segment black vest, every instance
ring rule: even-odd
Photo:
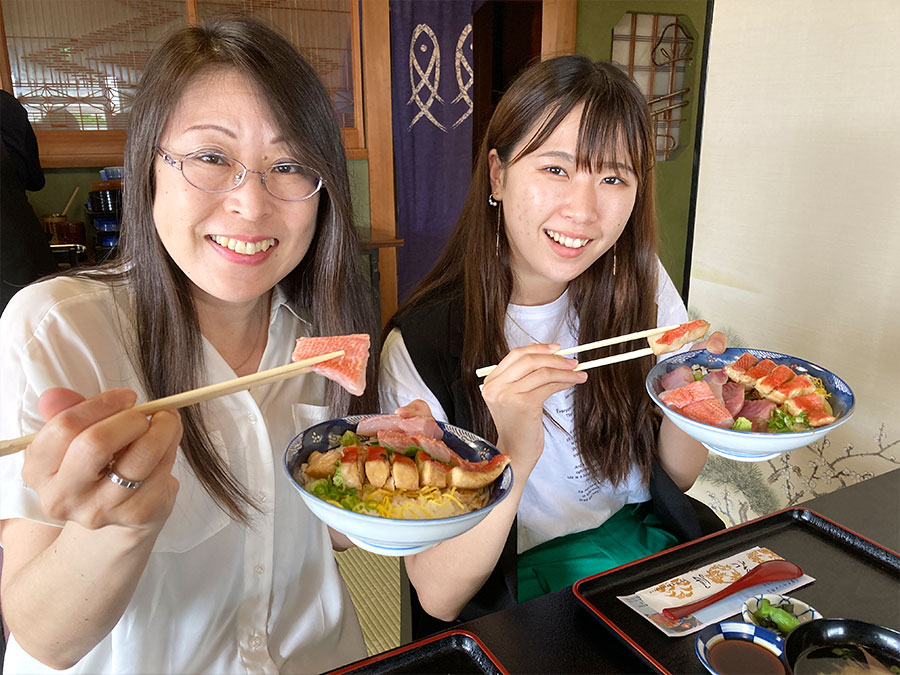
[[[461,380],[460,364],[464,331],[464,315],[462,297],[448,295],[437,301],[411,308],[393,320],[392,327],[400,328],[406,348],[419,375],[443,407],[449,422],[463,428],[471,429],[472,413]],[[723,528],[724,524],[707,506],[682,493],[658,463],[654,461],[649,485],[653,510],[670,532],[683,542]],[[497,565],[481,589],[464,608],[455,623],[469,620],[517,604],[516,539],[516,526],[514,522]],[[417,639],[454,625],[433,618],[422,610],[414,589],[410,591],[413,639]]]

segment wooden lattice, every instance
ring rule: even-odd
[[[2,11],[13,93],[23,103],[36,130],[102,130],[125,129],[133,95],[148,56],[168,32],[188,22],[188,0],[2,0]],[[200,21],[225,13],[249,14],[269,24],[286,36],[317,69],[332,97],[342,126],[350,130],[357,126],[354,102],[359,98],[360,85],[354,81],[354,70],[359,68],[358,24],[353,15],[351,0],[201,0],[195,4]]]
[[[694,39],[676,16],[626,13],[614,29],[612,59],[626,68],[630,77],[635,81],[647,98],[656,131],[657,160],[667,161],[678,147],[680,124],[687,121],[680,114],[680,110],[688,105],[690,89],[684,86],[686,68],[692,57]]]

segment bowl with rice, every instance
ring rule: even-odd
[[[498,468],[499,459],[506,457],[489,442],[470,432],[450,424],[430,421],[440,429],[441,441],[430,441],[417,435],[418,446],[402,453],[383,441],[390,436],[356,434],[359,423],[376,416],[356,415],[321,422],[301,432],[290,443],[284,452],[284,468],[289,479],[313,514],[333,529],[344,534],[357,546],[374,553],[391,556],[403,556],[419,552],[471,529],[506,497],[512,484],[512,469],[504,461],[502,470],[494,470],[492,474],[499,474],[487,485],[466,483],[466,476],[472,474],[451,466],[437,453],[446,451],[464,468]],[[365,478],[378,468],[371,458],[383,453],[387,480],[374,479],[375,486]],[[462,476],[456,480],[426,480],[426,471],[455,472]],[[410,470],[413,483],[404,485],[399,468]],[[437,459],[418,453],[424,447],[436,455]]]

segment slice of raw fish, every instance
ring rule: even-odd
[[[415,462],[418,469],[420,484],[423,486],[431,486],[439,488],[443,488],[447,487],[447,483],[449,468],[447,465],[432,458],[424,451],[418,451],[415,456]]]
[[[773,389],[786,383],[795,377],[794,371],[789,367],[785,365],[779,365],[764,377],[759,379],[755,386],[756,390],[765,395],[771,392]]]
[[[758,360],[752,353],[746,352],[732,364],[727,365],[724,369],[728,375],[733,381],[750,384],[751,380],[747,375],[747,371],[758,363]]]
[[[680,366],[662,376],[660,383],[663,390],[671,390],[684,385],[689,384],[694,381],[693,370],[687,366]]]
[[[366,384],[366,366],[369,355],[370,338],[368,334],[354,334],[344,336],[306,337],[298,339],[290,360],[294,362],[344,349],[345,355],[311,366],[313,371],[339,384],[354,396],[363,395]]]
[[[663,392],[658,396],[667,406],[673,409],[678,410],[692,403],[706,399],[714,399],[715,395],[711,389],[709,383],[703,380],[698,380],[687,385],[668,391]]]
[[[434,419],[420,416],[404,417],[394,414],[364,417],[357,425],[357,433],[366,436],[373,436],[382,430],[398,430],[410,435],[416,434],[440,440],[443,436],[443,432]]]
[[[397,452],[403,452],[412,445],[417,445],[413,439],[407,434],[399,430],[387,429],[382,429],[377,432],[377,438],[380,445],[385,446]]]
[[[733,426],[734,420],[727,408],[717,398],[713,397],[691,403],[683,407],[679,412],[684,415],[696,421],[718,427],[729,429]]]
[[[454,467],[458,467],[467,472],[480,472],[485,470],[498,456],[507,457],[507,455],[498,455],[488,460],[483,460],[476,462],[469,461],[460,456],[441,440],[419,435],[408,435],[400,431],[388,430],[378,431],[378,440],[380,444],[387,446],[398,452],[403,452],[411,447],[421,448],[433,459]]]
[[[366,457],[365,464],[365,474],[368,482],[376,488],[382,488],[391,474],[391,469],[386,450],[380,446],[369,446]]]
[[[696,341],[704,337],[709,328],[709,323],[703,320],[696,320],[681,325],[664,333],[648,337],[648,342],[654,354],[658,355],[674,351],[691,342]]]
[[[502,472],[509,463],[510,457],[504,454],[499,454],[483,462],[479,462],[474,469],[469,466],[455,466],[450,470],[448,482],[451,487],[470,489],[479,489],[492,483]],[[467,461],[466,465],[473,465]]]
[[[399,490],[418,490],[420,486],[418,472],[416,465],[413,459],[404,455],[396,453],[392,455],[391,472],[395,488]]]
[[[360,447],[355,445],[342,448],[342,454],[340,468],[343,479],[347,486],[351,488],[361,489],[363,485],[365,476],[364,466],[365,462],[365,457]]]
[[[727,374],[722,370],[713,370],[708,372],[702,379],[707,382],[716,398],[724,403],[723,390],[723,386],[728,380]]]
[[[814,393],[816,389],[815,385],[808,375],[803,374],[797,376],[786,383],[778,387],[765,397],[780,405],[784,403],[788,398],[793,398]]]
[[[764,359],[755,365],[746,372],[747,382],[751,382],[754,384],[759,380],[767,375],[776,368],[776,364],[769,359]]]
[[[772,411],[776,406],[774,403],[765,399],[746,400],[737,416],[745,418],[752,422],[756,420],[768,420]]]
[[[737,418],[745,402],[745,390],[744,385],[738,382],[730,381],[724,384],[722,388],[723,400],[725,406],[735,419]]]
[[[784,406],[792,415],[798,415],[805,412],[810,426],[815,427],[823,426],[831,423],[835,421],[835,417],[827,413],[824,407],[824,396],[816,393],[806,395],[793,398],[786,400]]]

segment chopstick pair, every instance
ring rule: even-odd
[[[555,355],[565,356],[637,339],[644,338],[678,328],[680,324],[649,329],[625,335],[593,342],[557,351]],[[590,369],[596,367],[647,356],[653,353],[650,347],[581,363],[573,370],[578,371]],[[491,373],[498,366],[492,365],[476,369],[476,377],[484,377]]]
[[[310,371],[311,366],[345,355],[344,349],[313,357],[256,373],[154,400],[134,406],[134,410],[150,415],[163,409],[176,409],[263,385],[272,383]],[[26,447],[33,441],[37,434],[35,433],[20,438],[0,441],[0,457],[14,453]]]

